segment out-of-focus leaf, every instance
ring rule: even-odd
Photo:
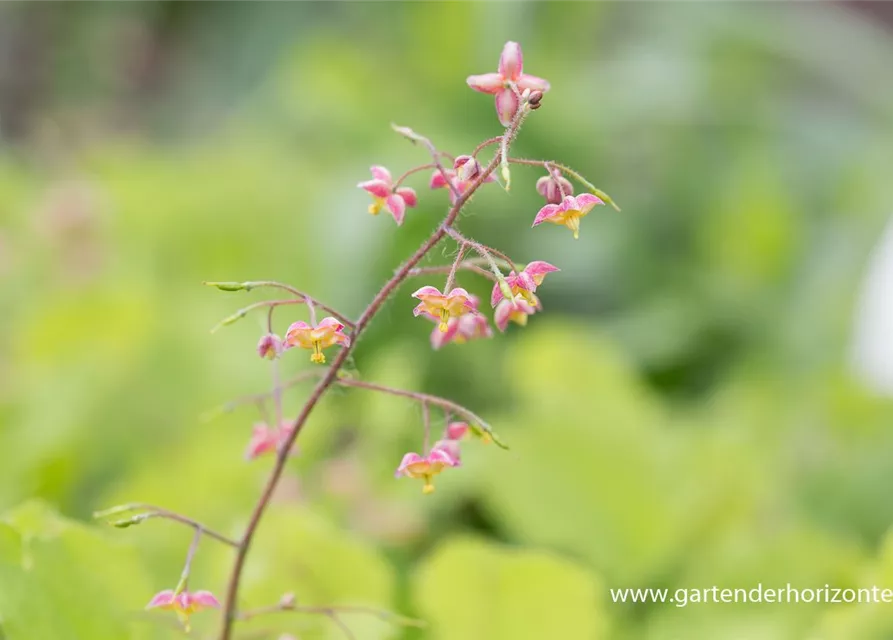
[[[486,638],[490,640],[541,640],[545,638],[571,638],[589,640],[607,637],[604,614],[600,606],[601,590],[593,576],[574,564],[549,553],[502,548],[479,540],[458,538],[443,543],[417,570],[413,578],[413,593],[422,615],[432,626],[432,640],[467,640],[471,638]]]

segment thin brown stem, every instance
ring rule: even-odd
[[[478,415],[462,405],[445,398],[424,393],[394,388],[365,381],[349,379],[339,379],[337,383],[343,386],[365,389],[412,399],[420,403],[437,406],[445,410],[460,415],[470,422],[474,423],[491,436],[493,440],[498,446],[505,447],[492,430],[489,424]]]
[[[288,460],[288,455],[312,411],[329,388],[338,380],[338,373],[354,349],[362,333],[387,300],[418,264],[445,236],[448,230],[455,222],[463,206],[499,164],[502,154],[497,154],[472,182],[464,193],[458,194],[454,203],[440,226],[410,257],[386,283],[375,296],[356,323],[350,345],[342,348],[324,377],[316,386],[294,422],[289,437],[277,453],[276,460],[268,480],[252,513],[245,531],[240,541],[227,589],[223,610],[223,625],[219,640],[230,640],[236,616],[238,593],[243,569],[252,540],[282,475]],[[417,136],[431,151],[434,146],[425,138]],[[444,171],[434,151],[433,156],[439,170]],[[397,129],[406,136],[408,131]]]
[[[256,302],[240,309],[221,321],[210,330],[212,334],[224,326],[232,324],[245,316],[253,310],[261,308],[269,308],[268,315],[275,308],[280,306],[298,304],[303,304],[305,300],[299,299],[285,299],[281,300],[269,300]]]
[[[430,266],[413,269],[409,276],[412,277],[431,274],[447,274],[453,269],[452,265],[439,265],[437,266]],[[457,270],[467,270],[487,278],[495,282],[496,278],[491,272],[475,264],[468,261],[463,261],[457,265]]]
[[[493,256],[495,255],[509,265],[512,271],[516,271],[516,265],[505,253],[463,235],[454,229],[450,229],[448,233],[453,238],[472,247],[482,258],[486,259],[492,268],[498,270],[498,267],[493,260]]]
[[[510,163],[532,166],[542,166],[547,162],[555,168],[577,180],[593,193],[617,211],[622,211],[619,207],[608,194],[596,187],[577,171],[565,165],[552,161],[533,160],[510,157],[506,160]]]
[[[423,451],[423,455],[427,455],[430,441],[430,411],[428,403],[422,400],[421,404],[423,424],[424,428]]]
[[[394,182],[392,188],[394,190],[401,186],[407,177],[421,171],[434,169],[438,167],[433,163],[428,163],[410,169],[399,176]]]
[[[230,413],[237,408],[246,404],[258,404],[262,409],[264,401],[273,396],[273,392],[268,391],[255,394],[243,396],[232,400],[220,406],[203,413],[201,419],[205,422],[210,421],[221,414]],[[320,368],[319,369],[304,371],[283,382],[280,386],[280,392],[303,382],[317,378],[325,373],[325,369]]]
[[[392,124],[393,129],[414,143],[419,143],[426,147],[432,157],[433,163],[441,174],[456,199],[461,195],[458,188],[445,169],[440,160],[441,155],[452,157],[439,151],[427,137],[418,134],[408,127],[403,127]]]
[[[491,145],[498,143],[502,141],[502,136],[496,136],[485,141],[481,143],[472,151],[471,156],[475,157],[485,148]]]
[[[403,616],[387,610],[361,605],[306,606],[278,603],[276,604],[250,610],[238,614],[237,619],[241,621],[245,621],[266,615],[277,613],[293,613],[317,615],[333,612],[337,614],[345,614],[370,615],[399,626],[422,628],[427,626],[424,621]]]
[[[339,320],[347,326],[352,328],[355,324],[348,317],[306,293],[290,285],[275,281],[249,281],[240,283],[232,282],[205,282],[206,285],[213,286],[226,291],[249,291],[259,288],[274,288],[286,291],[300,298],[299,303],[308,302],[322,309]]]
[[[128,513],[139,512],[127,518],[111,521],[110,525],[122,528],[138,524],[143,521],[152,518],[159,518],[171,520],[188,526],[198,531],[209,537],[232,547],[238,548],[239,542],[220,533],[189,517],[154,505],[143,503],[129,503],[93,513],[94,518],[107,519],[113,516],[123,516]]]
[[[467,247],[467,243],[460,241],[456,256],[451,266],[443,291],[446,293],[450,291],[453,287],[458,266],[461,261]]]
[[[194,536],[189,548],[179,582],[175,591],[178,594],[183,591],[188,589],[188,584],[192,563],[198,548],[201,537],[204,532],[201,526],[196,527]]]

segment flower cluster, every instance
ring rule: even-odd
[[[559,267],[539,259],[522,266],[505,253],[461,234],[457,226],[466,205],[482,185],[496,182],[497,167],[505,191],[511,186],[511,165],[533,166],[547,172],[535,182],[535,189],[546,202],[534,217],[532,227],[547,223],[565,226],[578,238],[582,219],[596,206],[614,202],[571,168],[548,160],[527,160],[511,157],[510,150],[527,115],[540,108],[551,84],[545,79],[524,73],[522,49],[517,42],[505,43],[495,72],[467,77],[470,89],[495,96],[496,117],[505,129],[499,136],[483,141],[469,153],[453,156],[437,149],[431,141],[408,128],[394,126],[395,131],[429,151],[431,162],[407,170],[395,180],[387,167],[371,166],[372,179],[357,184],[373,198],[367,211],[376,216],[385,208],[399,227],[405,220],[407,209],[419,206],[416,190],[402,184],[409,177],[433,170],[429,182],[430,190],[448,189],[451,205],[449,212],[419,249],[410,256],[379,291],[356,321],[289,285],[272,281],[207,283],[225,291],[247,291],[262,287],[288,291],[290,299],[255,302],[222,321],[219,326],[231,324],[256,308],[267,309],[266,329],[255,347],[258,357],[269,360],[273,390],[231,402],[224,410],[240,404],[257,404],[263,420],[254,424],[244,457],[250,461],[266,455],[274,459],[273,470],[245,531],[234,539],[181,514],[136,503],[105,511],[108,516],[143,508],[147,511],[111,523],[119,527],[131,526],[151,517],[164,517],[193,528],[195,534],[177,588],[156,593],[146,608],[175,611],[188,632],[190,615],[203,609],[222,607],[211,591],[187,591],[189,572],[200,539],[204,536],[237,550],[224,606],[222,640],[230,640],[235,622],[253,616],[236,610],[239,583],[252,537],[285,469],[288,457],[304,424],[324,393],[333,386],[371,390],[411,399],[422,406],[424,431],[421,453],[405,453],[394,475],[423,480],[422,493],[433,493],[435,476],[461,466],[462,442],[472,439],[506,448],[497,435],[478,415],[450,400],[412,391],[395,389],[362,380],[344,371],[360,334],[407,278],[427,274],[447,274],[442,286],[427,284],[411,293],[416,302],[412,313],[436,324],[429,338],[433,350],[494,336],[478,297],[456,283],[469,272],[492,281],[490,300],[493,324],[503,333],[511,322],[524,327],[530,316],[543,310],[537,293],[548,275],[560,271]],[[312,364],[327,364],[325,350],[340,346],[328,368],[312,367],[286,382],[280,378],[280,362],[295,348],[309,350]],[[283,419],[283,392],[304,378],[317,382],[295,422]],[[284,305],[305,305],[309,319],[291,322],[282,338],[274,332],[274,311]],[[445,238],[457,243],[453,264],[418,267]],[[440,438],[428,447],[432,408],[441,411],[446,425]],[[295,609],[294,596],[260,612]],[[477,157],[489,147],[497,150],[485,165]],[[576,194],[570,178],[583,185],[588,191]],[[329,314],[317,322],[319,308]],[[334,609],[317,607],[332,617]],[[452,421],[454,415],[466,421]]]

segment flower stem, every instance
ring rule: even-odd
[[[437,168],[437,165],[433,163],[428,163],[410,169],[405,172],[396,179],[393,184],[392,189],[393,191],[400,187],[407,177],[421,171],[433,169]]]
[[[301,299],[297,302],[303,303],[312,304],[321,308],[339,320],[347,326],[352,328],[355,324],[350,319],[333,308],[323,303],[304,292],[290,285],[275,281],[248,281],[239,283],[237,282],[210,282],[206,281],[204,284],[226,291],[238,291],[243,290],[247,292],[257,288],[275,288],[287,291]]]
[[[223,640],[230,640],[237,615],[236,609],[240,582],[248,552],[254,535],[275,491],[287,463],[288,455],[312,411],[329,388],[339,380],[338,373],[349,357],[363,332],[391,295],[400,286],[410,273],[447,234],[467,201],[499,164],[501,155],[497,154],[468,187],[465,192],[458,195],[442,223],[382,287],[356,322],[350,345],[343,347],[322,379],[317,384],[295,420],[289,436],[277,453],[274,466],[259,499],[254,508],[245,531],[239,543],[233,567],[230,576],[223,608],[223,624],[219,638]],[[407,130],[428,146],[440,171],[444,171],[437,158],[437,153],[430,141]],[[397,130],[405,135],[406,131]]]
[[[582,184],[595,195],[611,206],[617,211],[621,211],[618,205],[614,202],[610,196],[595,186],[578,172],[568,166],[552,161],[533,160],[517,158],[508,158],[509,163],[526,165],[531,166],[544,166],[546,162],[560,171],[569,175]]]
[[[181,514],[149,504],[141,503],[130,503],[95,512],[93,516],[98,519],[107,519],[113,516],[122,516],[129,513],[133,515],[131,517],[109,522],[112,526],[123,527],[134,525],[151,518],[163,518],[187,525],[209,537],[234,548],[238,548],[239,542],[203,525],[197,521]]]

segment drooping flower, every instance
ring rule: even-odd
[[[415,307],[413,312],[414,316],[424,315],[431,316],[439,319],[438,327],[440,332],[445,333],[449,330],[449,319],[458,317],[476,310],[471,301],[471,295],[464,289],[458,287],[445,294],[433,286],[424,286],[411,295],[420,300],[420,304]]]
[[[262,358],[273,359],[277,357],[281,352],[283,347],[281,338],[274,334],[267,334],[262,336],[257,346],[258,355]]]
[[[265,454],[273,452],[277,452],[280,446],[287,441],[291,434],[293,426],[291,422],[283,421],[279,429],[272,428],[265,423],[257,423],[253,426],[251,438],[245,453],[246,460],[251,460]]]
[[[468,423],[464,422],[450,422],[447,427],[445,434],[448,439],[455,440],[460,440],[468,434],[470,430]]]
[[[165,590],[156,594],[147,605],[146,609],[158,608],[165,610],[172,610],[176,612],[186,631],[190,630],[189,619],[190,615],[207,608],[220,608],[220,603],[210,591],[197,591],[193,593],[184,590],[177,593],[173,590]]]
[[[443,174],[438,168],[433,171],[429,184],[430,188],[434,189],[445,188],[449,189],[451,202],[455,203],[458,194],[465,193],[482,170],[480,163],[470,156],[464,155],[456,158],[453,169],[445,168]],[[495,177],[491,173],[483,182],[495,182]],[[449,188],[451,183],[456,189]]]
[[[350,337],[343,333],[344,325],[333,317],[325,317],[314,327],[303,321],[294,322],[286,331],[285,342],[285,348],[298,347],[314,350],[309,360],[321,364],[326,362],[325,357],[322,350],[336,344],[339,344],[346,347],[350,345]]]
[[[522,296],[531,306],[536,304],[533,294],[542,283],[548,273],[560,271],[560,269],[551,264],[544,261],[535,261],[530,263],[519,273],[512,271],[505,279],[514,296]],[[491,306],[495,306],[506,297],[497,282],[493,288],[491,295]]]
[[[536,226],[544,222],[567,226],[573,233],[575,239],[579,238],[580,219],[588,214],[595,205],[604,205],[603,201],[595,195],[586,193],[575,196],[566,196],[560,204],[548,204],[539,210],[532,226]]]
[[[522,326],[526,326],[529,314],[531,315],[542,308],[538,298],[531,294],[533,299],[533,303],[528,302],[528,300],[521,296],[516,296],[512,299],[504,299],[499,302],[494,312],[494,323],[501,332],[505,331],[510,321]]]
[[[465,422],[453,422],[449,423],[445,431],[445,438],[448,440],[460,441],[468,437],[472,436],[477,438],[485,444],[492,442],[492,437],[487,431],[475,425],[470,425]]]
[[[561,173],[558,169],[552,169],[549,175],[539,178],[536,183],[536,189],[545,199],[548,204],[557,204],[561,203],[564,197],[569,195],[573,195],[573,186],[570,181],[563,177]]]
[[[412,478],[419,478],[424,480],[423,493],[428,494],[434,491],[432,480],[434,476],[442,472],[445,468],[458,466],[459,462],[452,457],[449,452],[441,448],[433,448],[425,457],[415,453],[407,453],[403,458],[395,473],[395,477],[405,476]]]
[[[438,326],[431,332],[430,339],[432,348],[436,350],[451,342],[462,344],[471,340],[492,337],[492,332],[486,317],[478,311],[479,300],[476,296],[472,295],[468,298],[472,309],[458,317],[451,317],[447,323],[447,329],[444,333]],[[440,315],[425,312],[421,314],[437,323],[441,321]]]
[[[384,206],[391,213],[398,225],[402,225],[405,215],[406,206],[415,207],[417,203],[416,191],[408,187],[399,187],[395,190],[390,172],[384,166],[372,166],[370,169],[374,179],[358,183],[358,187],[364,189],[372,195],[373,201],[368,210],[370,214],[377,215]]]
[[[523,73],[523,57],[521,48],[518,43],[510,41],[505,44],[500,58],[497,72],[470,76],[466,79],[469,87],[479,92],[495,95],[496,110],[501,124],[506,127],[510,125],[520,105],[519,96],[525,90],[547,92],[551,84],[545,79]]]
[[[431,450],[441,450],[453,459],[455,463],[453,466],[461,466],[461,453],[459,441],[452,439],[446,438],[437,441],[433,446]]]

